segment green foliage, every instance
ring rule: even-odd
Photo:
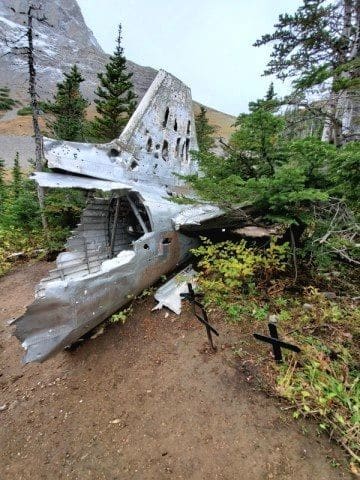
[[[56,138],[71,141],[79,141],[84,139],[85,112],[89,103],[82,95],[80,91],[80,86],[84,79],[80,73],[76,65],[74,65],[68,74],[64,74],[65,78],[62,82],[57,84],[57,91],[53,102],[47,102],[44,106],[44,110],[52,115],[52,120],[47,120],[47,126],[50,130],[51,134]]]
[[[9,96],[11,90],[7,87],[0,87],[0,111],[4,111],[11,110],[16,105],[16,101]]]
[[[132,305],[125,309],[123,309],[112,315],[108,321],[111,324],[118,323],[125,324],[129,316],[132,313],[133,309]]]
[[[129,73],[126,68],[126,61],[121,44],[121,25],[119,25],[116,47],[114,54],[110,57],[110,61],[105,66],[105,73],[98,74],[100,85],[94,94],[99,98],[95,99],[96,109],[99,116],[96,116],[92,126],[93,136],[103,141],[108,141],[118,137],[126,125],[136,106],[136,96],[133,91],[133,87],[131,79],[133,73]]]
[[[336,258],[352,263],[357,263],[359,230],[355,216],[348,212],[345,205],[341,207],[342,215],[337,215],[329,205],[336,203],[335,195],[358,212],[359,198],[358,188],[359,184],[360,158],[359,142],[353,142],[339,149],[314,137],[308,137],[303,139],[287,140],[284,134],[284,118],[275,114],[278,104],[272,85],[265,98],[249,104],[250,113],[239,116],[236,123],[237,128],[230,139],[225,158],[206,151],[200,151],[196,156],[203,175],[193,175],[186,178],[204,200],[219,204],[223,208],[231,208],[235,205],[251,212],[252,216],[287,225],[298,225],[305,234],[302,239],[302,250],[297,252],[300,259],[308,258],[317,267],[328,268]],[[296,237],[295,241],[299,245],[301,239]]]
[[[212,298],[224,297],[233,295],[238,291],[247,292],[257,284],[267,283],[277,273],[283,271],[286,267],[286,260],[288,253],[288,246],[271,244],[267,249],[263,250],[247,247],[246,242],[243,240],[238,243],[227,241],[215,244],[203,237],[203,245],[191,251],[195,256],[199,258],[198,265],[200,269],[200,273],[198,277],[199,286],[204,291]]]
[[[0,223],[0,277],[10,270],[14,263],[12,255],[21,252],[24,258],[30,258],[39,254],[39,250],[42,245],[42,234],[38,231],[25,235],[23,230],[13,226],[5,227]]]
[[[22,179],[22,176],[19,161],[19,153],[17,152],[14,159],[14,164],[12,170],[12,181],[11,185],[13,193],[13,197],[16,199],[19,197]]]
[[[342,23],[344,19],[340,4],[326,2],[325,0],[303,0],[303,4],[298,8],[295,14],[288,14],[280,15],[274,33],[263,35],[261,39],[255,42],[254,46],[259,46],[273,43],[273,49],[268,67],[264,74],[275,74],[282,79],[299,75],[304,87],[310,86],[321,83],[333,75],[333,69],[344,63],[344,55],[351,44],[352,39],[343,36],[341,28],[337,29],[333,28],[334,24]],[[356,3],[349,0],[353,7]]]
[[[32,115],[32,107],[29,105],[28,105],[21,108],[17,111],[17,115],[22,116],[28,116]]]
[[[0,158],[0,214],[3,214],[4,209],[7,196],[7,188],[5,182],[5,164],[4,160]]]
[[[334,154],[334,148],[315,139],[306,139],[301,141],[290,142],[276,146],[276,161],[273,174],[268,169],[266,174],[250,176],[250,172],[240,157],[219,158],[212,154],[199,156],[200,166],[205,174],[204,178],[195,176],[188,179],[203,198],[218,203],[223,206],[238,204],[245,206],[250,204],[263,217],[276,218],[288,224],[297,221],[301,217],[306,217],[310,202],[326,200],[328,196],[325,190],[319,188],[327,183],[323,170],[324,166],[323,161],[329,153]],[[251,169],[260,170],[260,166],[255,169],[254,163],[248,158]],[[245,175],[240,174],[246,169]],[[266,165],[262,164],[266,172]]]
[[[32,107],[31,105],[27,105],[25,106],[24,106],[17,111],[17,115],[22,116],[31,116],[32,114]],[[47,104],[48,106],[48,102],[43,101],[39,101],[38,104],[38,106],[39,114],[47,111],[48,109]]]
[[[198,280],[199,289],[205,294],[205,301],[210,311],[234,323],[241,323],[241,334],[248,336],[249,341],[241,341],[241,348],[234,347],[234,353],[238,355],[247,363],[260,366],[255,374],[279,395],[289,400],[294,406],[294,417],[311,415],[318,419],[320,429],[328,431],[331,436],[339,441],[355,459],[359,455],[360,437],[360,411],[359,352],[357,345],[360,332],[360,310],[356,303],[345,297],[329,300],[314,287],[305,288],[304,293],[293,296],[284,296],[284,290],[288,282],[285,270],[288,247],[271,244],[267,250],[248,248],[243,240],[238,245],[228,241],[215,245],[207,240],[195,251],[200,269]],[[281,365],[269,363],[267,353],[265,364],[261,356],[264,349],[251,340],[253,331],[266,331],[266,324],[270,314],[276,316],[284,339],[302,348],[300,356],[284,350],[285,362]]]
[[[15,158],[11,181],[1,183],[2,171],[0,166],[0,208],[1,212],[0,219],[0,275],[6,272],[13,263],[11,254],[21,252],[23,257],[28,257],[56,252],[62,249],[64,242],[70,231],[79,221],[80,214],[85,204],[85,196],[83,192],[72,189],[52,189],[45,198],[45,213],[49,227],[48,231],[44,232],[42,227],[35,183],[24,177],[21,171],[17,154]]]
[[[81,213],[85,206],[86,197],[84,192],[79,190],[68,188],[70,189],[52,189],[47,194],[45,198],[45,213],[50,227],[53,228],[57,227],[64,228],[73,227],[78,223]]]
[[[240,160],[241,172],[242,178],[259,177],[264,174],[269,175],[273,175],[277,164],[279,160],[278,155],[278,148],[279,138],[284,128],[284,121],[282,117],[274,114],[279,105],[272,83],[264,99],[260,99],[255,102],[250,102],[249,105],[250,114],[240,114],[234,124],[239,128],[231,135],[230,142],[232,156]]]
[[[329,172],[331,177],[332,183],[331,193],[344,200],[348,200],[351,206],[357,211],[359,211],[359,207],[360,193],[359,189],[360,181],[360,142],[352,142],[339,149],[331,158]]]
[[[215,141],[213,136],[216,131],[216,127],[210,125],[207,115],[206,116],[207,111],[205,107],[201,105],[200,108],[200,112],[195,116],[195,120],[197,139],[200,152],[208,152],[215,146]]]
[[[309,288],[305,293],[304,302],[312,307],[306,311],[295,302],[289,302],[289,318],[286,325],[282,324],[282,328],[291,328],[295,318],[299,328],[295,331],[293,341],[300,346],[302,351],[300,365],[296,357],[290,355],[286,365],[280,367],[277,380],[277,389],[278,393],[291,401],[295,407],[294,417],[311,415],[318,418],[320,429],[327,430],[330,434],[341,442],[355,458],[360,452],[360,429],[358,428],[360,420],[360,387],[358,365],[358,352],[356,348],[356,339],[360,333],[359,329],[360,311],[352,302],[329,301],[314,288]]]
[[[342,129],[342,117],[341,108],[337,110],[337,104],[340,99],[340,92],[342,100],[348,94],[356,94],[359,88],[359,72],[358,13],[358,0],[350,0],[335,2],[330,2],[326,0],[304,0],[294,14],[287,14],[280,15],[273,33],[264,35],[253,45],[258,46],[272,44],[272,52],[264,75],[274,75],[283,80],[289,78],[293,79],[294,92],[291,97],[291,103],[306,106],[310,112],[316,111],[330,123],[331,137],[335,144],[343,144],[347,140]],[[333,103],[324,101],[315,105],[308,102],[304,94],[309,90],[330,85]]]
[[[10,227],[13,226],[22,229],[25,235],[28,234],[34,230],[41,229],[40,213],[36,193],[36,188],[33,181],[24,178],[21,182],[19,192],[17,196],[13,195],[11,203],[8,204],[5,215],[3,220],[3,224]]]

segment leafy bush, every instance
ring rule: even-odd
[[[286,267],[287,247],[272,245],[266,250],[246,247],[246,243],[223,242],[215,245],[207,240],[194,252],[201,270],[198,279],[199,288],[205,295],[205,301],[212,313],[233,323],[241,323],[242,335],[248,334],[249,341],[241,340],[241,348],[234,348],[234,353],[243,358],[245,362],[258,365],[262,385],[266,385],[293,404],[295,418],[302,416],[313,416],[318,419],[320,430],[324,430],[341,443],[354,459],[358,458],[360,445],[360,387],[358,342],[360,337],[360,309],[351,299],[341,298],[332,301],[313,287],[309,287],[295,297],[283,294],[287,279],[283,272]],[[268,355],[262,357],[258,347],[251,338],[254,331],[267,331],[266,323],[270,314],[277,316],[282,338],[302,348],[300,356],[284,350],[285,362],[281,365],[269,362]]]
[[[15,260],[14,255],[21,252],[21,257],[26,258],[37,256],[42,248],[43,234],[38,231],[34,231],[24,234],[24,231],[13,226],[4,227],[0,225],[0,276],[6,273],[13,265]]]
[[[326,268],[336,260],[359,265],[357,258],[359,227],[356,216],[359,212],[360,156],[360,142],[352,142],[339,149],[314,137],[289,141],[284,134],[285,123],[283,118],[275,113],[279,103],[271,86],[266,97],[249,104],[250,113],[239,115],[235,124],[237,128],[224,148],[224,158],[205,151],[194,153],[203,175],[193,175],[187,177],[188,182],[204,200],[216,203],[225,209],[236,206],[245,209],[252,217],[292,226],[298,226],[296,239],[292,234],[293,249],[297,248],[297,257],[316,267],[320,265]],[[340,218],[331,206],[340,202],[344,204],[341,210],[349,212]]]
[[[3,111],[10,110],[15,106],[17,102],[9,96],[10,94],[10,89],[7,87],[0,87],[0,111]]]
[[[43,255],[52,254],[61,250],[72,228],[78,223],[81,212],[85,204],[85,194],[81,191],[70,189],[53,189],[45,196],[45,213],[49,227],[47,231],[42,231],[40,214],[35,183],[23,177],[16,155],[10,183],[5,183],[4,176],[3,162],[0,162],[0,197],[1,201],[0,208],[1,212],[0,221],[0,275],[4,274],[12,266],[14,258],[12,254],[21,252],[21,257],[31,257],[35,255]]]
[[[286,260],[288,253],[288,245],[277,245],[273,243],[265,250],[247,247],[244,239],[238,243],[227,241],[215,244],[209,240],[204,238],[201,246],[191,252],[199,258],[198,265],[200,272],[198,278],[200,288],[208,295],[209,300],[236,295],[240,292],[247,292],[267,283],[278,273],[284,271],[286,267]]]
[[[28,105],[21,108],[17,111],[17,115],[22,116],[27,116],[32,115],[32,107],[29,105]]]

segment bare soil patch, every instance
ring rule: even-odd
[[[325,437],[316,435],[316,425],[310,422],[295,422],[288,411],[281,411],[277,400],[266,396],[248,381],[251,374],[233,353],[233,346],[242,339],[240,329],[217,320],[213,322],[222,334],[216,341],[219,348],[216,353],[209,352],[204,331],[186,308],[181,317],[163,312],[151,313],[152,297],[137,301],[133,314],[126,325],[113,325],[95,339],[85,341],[73,352],[64,351],[43,364],[21,365],[22,348],[12,335],[8,320],[18,316],[32,300],[34,286],[53,265],[41,262],[34,264],[25,264],[0,280],[0,397],[1,444],[0,480],[43,479],[119,479],[224,479],[231,480],[304,479],[329,480],[354,478],[341,467],[331,467],[331,460],[345,465],[346,459],[342,451]]]

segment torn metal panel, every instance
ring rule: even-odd
[[[129,296],[135,296],[158,279],[161,275],[166,274],[187,258],[189,245],[188,240],[183,241],[182,237],[174,232],[158,233],[152,232],[145,235],[133,243],[131,250],[123,250],[115,257],[104,261],[97,272],[85,275],[67,276],[63,279],[54,280],[43,285],[43,292],[37,295],[35,302],[29,307],[25,315],[16,321],[16,335],[26,350],[24,362],[43,361],[56,352],[73,342],[107,318],[129,301]],[[168,243],[164,244],[165,234]]]
[[[173,222],[175,229],[179,230],[185,233],[197,232],[198,233],[208,230],[225,229],[235,229],[239,227],[245,226],[249,223],[250,218],[245,208],[245,205],[238,205],[229,210],[226,211],[214,205],[204,204],[189,207],[173,218]]]
[[[191,157],[190,152],[198,149],[190,89],[179,80],[161,69],[157,76],[130,119],[126,127],[118,139],[106,144],[83,144],[76,142],[57,141],[45,139],[44,144],[49,167],[92,177],[115,181],[143,182],[147,184],[164,185],[181,185],[185,182],[179,178],[177,174],[185,175],[197,172],[197,163]]]
[[[26,349],[25,362],[44,360],[65,346],[70,344],[107,318],[128,302],[130,296],[134,296],[182,263],[189,259],[189,250],[199,244],[196,237],[177,231],[182,225],[190,227],[220,216],[225,212],[211,205],[188,207],[172,202],[169,192],[185,183],[177,176],[196,172],[197,166],[191,157],[191,150],[197,150],[195,126],[190,89],[170,74],[160,71],[153,84],[139,105],[120,138],[104,145],[96,145],[50,140],[45,140],[45,154],[49,167],[59,169],[65,173],[38,173],[33,176],[41,186],[49,187],[80,188],[110,192],[107,198],[91,198],[82,214],[81,221],[66,243],[66,250],[58,256],[55,269],[38,285],[34,302],[16,322],[15,334]]]
[[[144,195],[150,200],[145,204],[138,193],[134,192],[122,196],[90,200],[83,212],[81,222],[67,242],[67,251],[60,254],[57,259],[57,266],[38,286],[35,301],[28,309],[24,316],[17,320],[15,333],[27,351],[24,358],[25,362],[44,360],[65,346],[70,344],[112,314],[129,301],[129,296],[136,295],[163,275],[172,271],[175,267],[189,258],[189,249],[198,245],[198,240],[168,229],[153,231],[153,216],[164,215],[162,226],[171,225],[171,218],[166,219],[166,206],[169,202],[160,196],[156,197],[147,191]],[[180,205],[170,204],[168,213],[174,208],[180,209]],[[116,205],[119,200],[120,206],[117,219],[115,215]],[[110,246],[112,237],[114,239],[112,250]],[[163,206],[158,213],[158,204]]]
[[[188,282],[194,283],[194,278],[196,274],[195,270],[189,265],[184,269],[163,285],[156,291],[154,297],[159,303],[152,310],[158,310],[164,307],[166,307],[178,315],[180,315],[181,311],[181,293],[188,293]]]
[[[214,205],[206,204],[201,205],[196,205],[187,207],[172,219],[173,221],[174,227],[177,231],[181,227],[194,226],[198,226],[207,221],[211,219],[217,218],[223,216],[225,212],[218,207]]]
[[[118,182],[100,180],[91,178],[66,174],[46,172],[35,172],[29,177],[32,179],[41,187],[50,188],[76,188],[88,190],[101,190],[107,192],[113,191],[124,192],[130,191],[133,188],[127,184]]]

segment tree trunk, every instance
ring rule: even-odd
[[[27,54],[29,75],[29,88],[30,100],[32,111],[32,119],[34,132],[35,146],[35,165],[36,171],[43,171],[43,144],[42,137],[39,125],[38,105],[36,87],[36,72],[34,58],[33,33],[33,13],[34,7],[30,4],[27,14],[27,24],[28,50]],[[48,226],[44,211],[44,199],[45,195],[43,187],[37,186],[37,192],[40,209],[42,225],[44,230],[47,230]]]
[[[348,141],[359,140],[360,136],[359,114],[360,104],[360,98],[358,90],[354,87],[349,86],[338,92],[334,91],[334,86],[337,80],[355,78],[358,74],[355,67],[348,66],[349,68],[337,73],[334,77],[331,92],[329,108],[328,109],[322,136],[323,141],[333,142],[336,145],[342,145]],[[345,66],[354,60],[359,57],[360,33],[360,0],[342,0],[341,4],[342,10],[342,28],[341,35],[342,45],[338,52],[334,66]]]

